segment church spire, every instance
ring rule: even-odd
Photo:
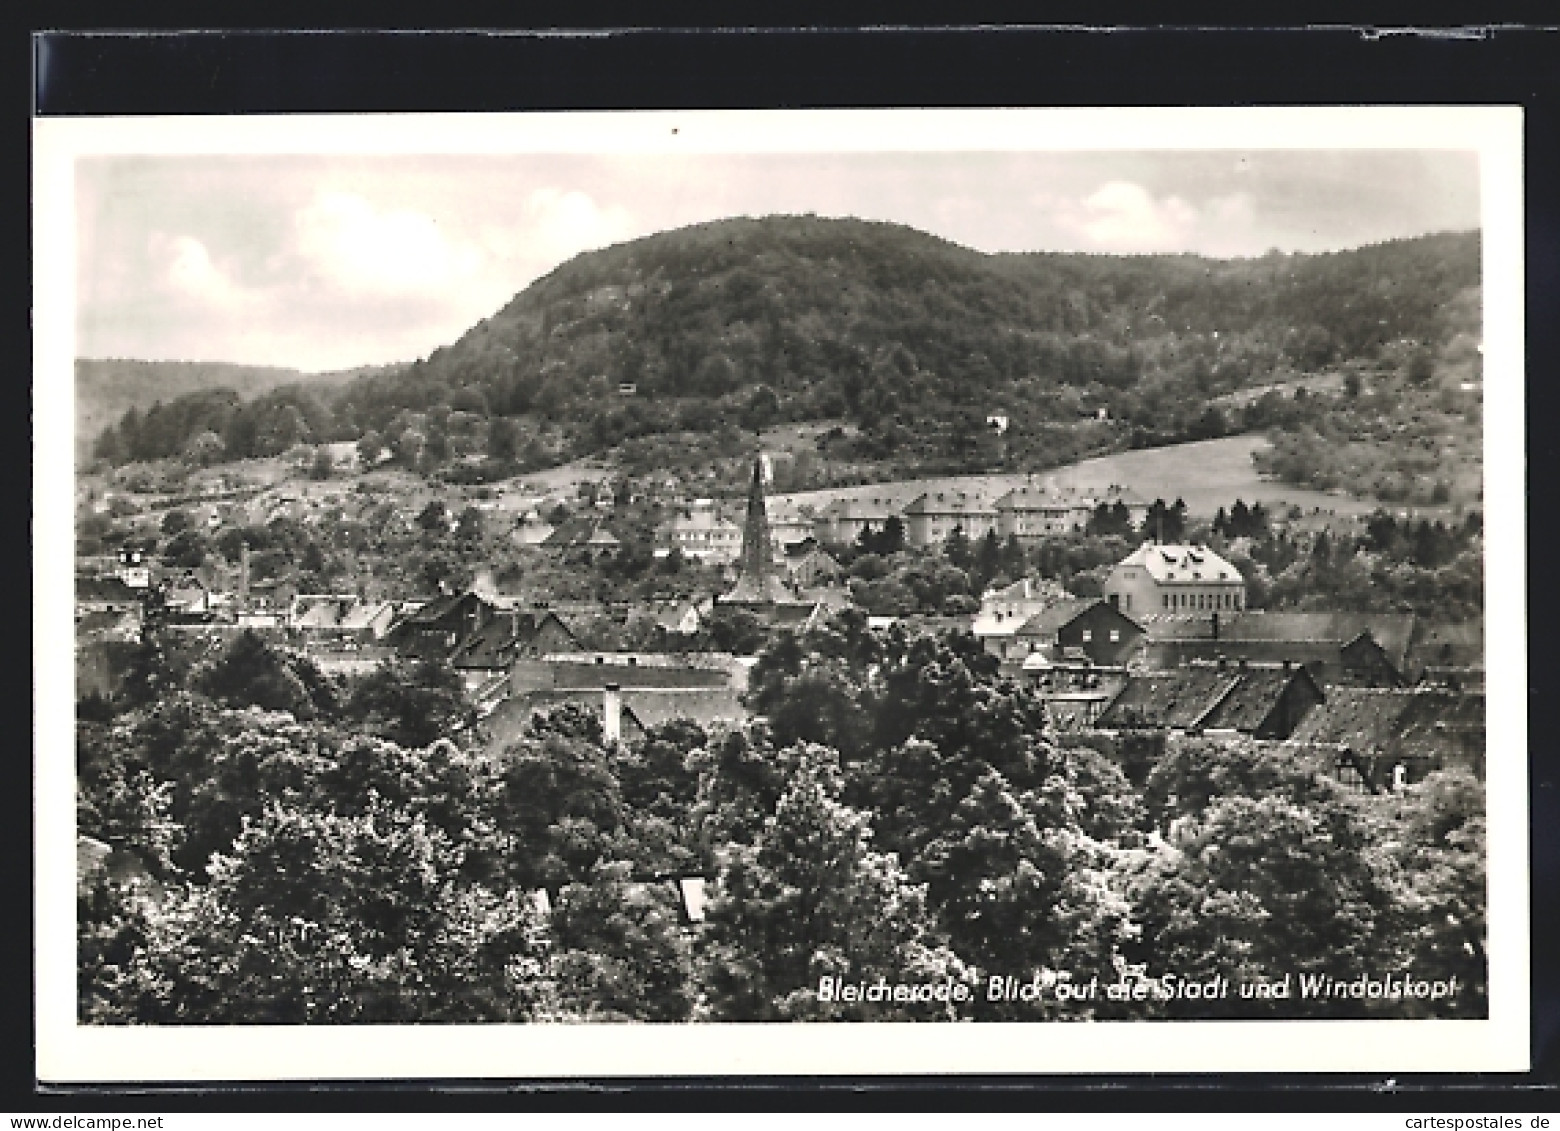
[[[764,495],[762,460],[760,456],[755,459],[748,498],[740,564],[740,573],[762,588],[764,578],[770,575],[773,569],[773,548]]]
[[[763,460],[761,455],[755,462],[749,494],[739,567],[739,575],[734,588],[720,599],[721,603],[763,607],[787,601],[788,597],[785,587],[776,573],[773,556],[773,546],[764,497]]]

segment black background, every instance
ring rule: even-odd
[[[680,31],[625,27],[612,13],[577,5],[521,32],[175,31],[212,24],[213,11],[165,5],[132,33],[103,34],[114,22],[61,4],[29,31],[28,105],[35,116],[283,113],[937,106],[1516,104],[1525,107],[1527,420],[1529,547],[1529,695],[1534,1071],[1487,1077],[1093,1077],[447,1082],[255,1086],[38,1088],[31,1053],[30,932],[17,915],[11,922],[6,1094],[0,1106],[17,1113],[165,1112],[274,1109],[332,1111],[627,1106],[644,1109],[706,1105],[762,1109],[819,1102],[844,1110],[908,1105],[926,1111],[1024,1104],[1114,1111],[1343,1109],[1474,1115],[1490,1111],[1554,1111],[1560,1072],[1560,821],[1553,718],[1544,708],[1553,670],[1554,615],[1546,595],[1555,466],[1549,429],[1554,413],[1560,297],[1560,32],[1521,26],[1402,33],[1405,15],[1373,26],[1245,27],[1134,27],[1117,17],[1118,29],[1018,27],[990,14],[962,28],[895,28],[890,10],[856,16],[854,29],[833,16],[793,12],[788,27],[726,29],[686,26]],[[31,857],[31,794],[16,751],[4,841],[14,877]],[[297,28],[325,26],[320,9],[278,3],[266,18]],[[360,26],[387,13],[347,14],[326,12],[335,28]],[[1105,24],[1098,6],[1072,14],[1077,23]]]

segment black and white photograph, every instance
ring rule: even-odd
[[[1520,110],[1362,107],[1307,110],[713,112],[39,121],[38,266],[35,505],[40,1056],[64,1078],[781,1071],[1395,1068],[1448,1071],[1526,1068],[1528,1003]]]

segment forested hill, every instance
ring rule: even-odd
[[[1441,234],[1336,253],[1219,262],[1188,255],[983,254],[900,225],[806,216],[724,220],[663,233],[576,257],[528,287],[497,313],[421,362],[351,381],[329,405],[333,437],[427,429],[426,414],[441,407],[473,417],[523,417],[559,456],[603,450],[631,437],[801,420],[843,420],[860,426],[866,454],[973,460],[987,414],[1002,413],[1012,421],[1010,460],[1105,412],[1112,434],[1090,442],[1121,447],[1193,436],[1211,401],[1236,390],[1410,347],[1435,352],[1458,332],[1445,313],[1479,284],[1479,234]]]
[[[121,422],[127,412],[134,423],[156,406],[170,406],[177,439],[166,452],[157,444],[138,454],[127,446],[114,451],[115,463],[132,458],[154,458],[174,454],[192,437],[183,422],[206,421],[213,405],[229,406],[285,390],[307,390],[309,397],[330,399],[349,380],[396,368],[363,366],[347,370],[313,374],[290,368],[203,361],[111,359],[76,359],[74,367],[75,421],[77,442],[91,444],[109,425]]]
[[[298,370],[211,362],[153,361],[118,359],[77,359],[75,366],[76,423],[79,435],[94,436],[133,406],[143,410],[160,401],[166,402],[190,393],[221,387],[255,396],[279,385],[300,381],[304,375]]]
[[[1459,292],[1480,283],[1477,233],[1439,235],[1326,255],[1273,255],[1259,260],[1217,261],[1191,256],[985,255],[900,225],[806,217],[726,220],[660,234],[576,258],[543,278],[455,343],[392,377],[358,382],[346,394],[361,423],[383,428],[398,410],[456,398],[500,415],[533,414],[594,425],[604,441],[664,420],[676,399],[696,424],[715,400],[745,413],[746,421],[851,418],[869,429],[893,419],[911,429],[948,420],[951,410],[1002,411],[1015,418],[1077,419],[1080,396],[1123,419],[1152,423],[1187,410],[1182,378],[1191,378],[1197,411],[1210,396],[1264,380],[1285,363],[1307,371],[1350,357],[1372,357],[1391,341],[1442,339],[1441,309]],[[619,404],[610,396],[623,382],[636,385],[636,400]]]

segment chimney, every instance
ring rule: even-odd
[[[621,699],[620,684],[609,682],[604,684],[603,697],[603,737],[606,742],[612,743],[621,742]]]

